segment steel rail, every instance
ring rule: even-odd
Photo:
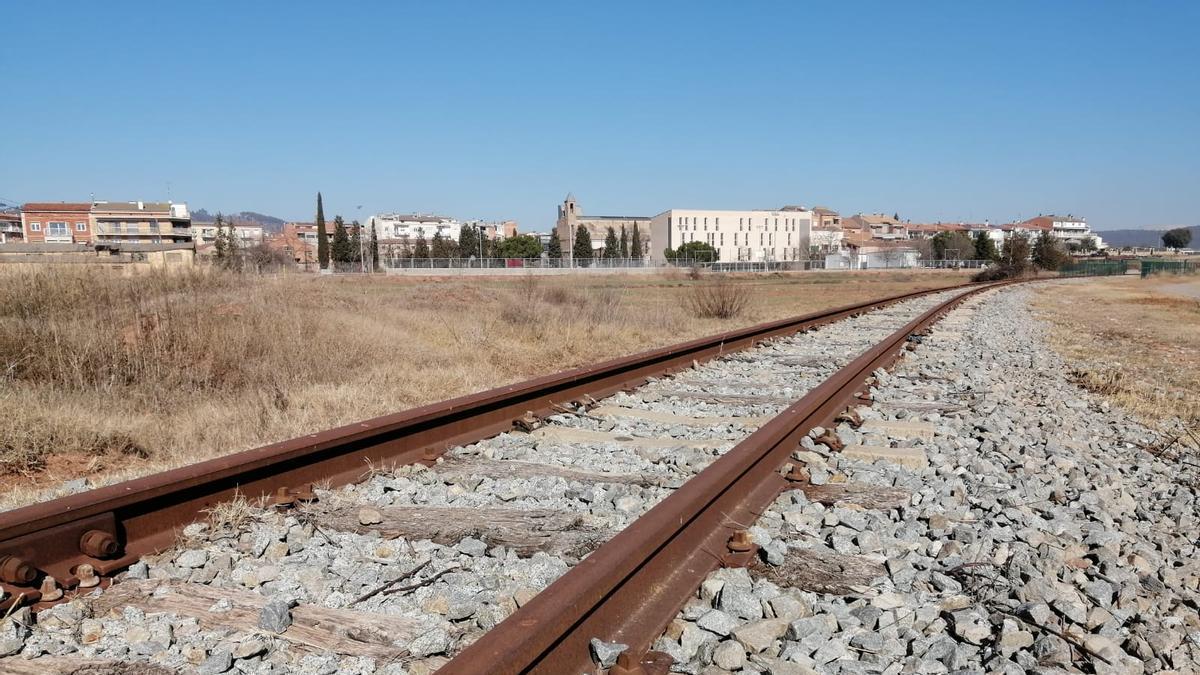
[[[790,483],[783,473],[800,442],[814,427],[828,425],[861,395],[873,372],[892,363],[910,342],[910,337],[927,329],[934,322],[973,294],[1013,282],[1003,282],[968,290],[927,311],[861,355],[738,444],[595,551],[439,670],[439,675],[510,675],[520,673],[566,674],[599,672],[589,653],[589,641],[594,638],[629,645],[618,664],[608,671],[612,675],[648,675],[667,672],[671,658],[648,650],[708,574],[722,565],[746,565],[756,554],[744,532]]]
[[[78,587],[80,566],[89,564],[105,585],[109,578],[143,556],[172,546],[178,530],[221,502],[240,496],[251,499],[269,497],[281,503],[311,497],[311,484],[318,482],[340,485],[360,480],[370,464],[385,465],[430,462],[451,447],[476,442],[509,430],[523,417],[553,415],[555,405],[605,396],[642,385],[649,379],[774,338],[807,330],[916,297],[973,285],[963,285],[915,291],[735,330],[380,417],[155,474],[0,513],[0,589],[6,591],[0,611],[17,601],[42,607],[38,583],[49,574],[65,589]]]

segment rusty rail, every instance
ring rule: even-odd
[[[741,442],[594,552],[438,671],[440,675],[482,675],[590,673],[597,672],[588,649],[592,637],[629,646],[609,675],[654,675],[667,672],[671,658],[648,650],[706,576],[721,565],[745,565],[756,555],[745,531],[788,485],[785,469],[801,438],[816,426],[827,426],[861,394],[873,372],[892,363],[913,337],[964,300],[992,285],[965,292],[922,314],[846,366]],[[807,480],[801,472],[789,473],[795,480]]]
[[[337,486],[361,479],[369,463],[388,465],[431,461],[450,447],[475,442],[512,429],[514,422],[524,417],[553,414],[553,406],[590,397],[598,398],[638,386],[647,380],[772,338],[807,330],[922,295],[971,286],[966,285],[917,291],[740,329],[385,416],[18,509],[0,514],[0,588],[6,592],[0,611],[17,601],[44,607],[39,586],[47,576],[53,576],[63,589],[79,587],[79,575],[99,574],[101,585],[144,555],[172,546],[179,528],[201,517],[204,511],[239,494],[251,499],[270,498],[278,503],[311,498],[311,483],[325,481]]]

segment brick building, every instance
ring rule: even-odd
[[[88,203],[60,203],[27,203],[22,208],[22,226],[25,243],[91,243],[93,238],[90,214],[92,205]]]

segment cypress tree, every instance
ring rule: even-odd
[[[371,269],[374,273],[380,271],[379,254],[379,248],[376,227],[374,221],[372,221],[370,232],[370,255]]]
[[[362,248],[361,227],[358,221],[353,221],[351,226],[352,230],[350,241],[350,246],[351,258],[353,262],[362,262]]]
[[[561,244],[556,227],[552,232],[547,247],[547,257],[553,259],[559,259],[562,257]]]
[[[430,256],[430,250],[428,244],[425,239],[423,233],[418,235],[413,251],[412,257],[418,259],[428,259]]]
[[[228,251],[228,247],[225,234],[223,217],[221,213],[217,213],[215,224],[214,249],[214,256],[216,261],[221,264],[224,264]]]
[[[624,225],[622,225],[620,234],[619,253],[620,258],[625,259],[629,258],[630,253],[629,248],[629,243],[627,233]]]
[[[461,257],[468,258],[472,256],[477,256],[482,257],[481,252],[480,232],[472,225],[465,224],[461,226],[459,237],[459,250]]]
[[[617,257],[619,253],[619,242],[614,228],[610,226],[607,230],[604,247],[603,257],[606,259],[612,259]]]
[[[318,192],[317,201],[316,226],[317,234],[317,252],[319,265],[320,269],[328,269],[330,257],[329,244],[327,238],[323,210],[322,197],[320,192]]]
[[[634,222],[630,248],[630,256],[635,259],[642,259],[643,255],[642,246],[638,224]]]
[[[228,232],[226,238],[226,245],[227,249],[226,256],[227,266],[231,269],[241,269],[241,260],[239,253],[239,244],[233,218],[231,217],[227,220]]]
[[[590,234],[585,225],[579,225],[577,229],[572,251],[574,259],[582,266],[586,266],[593,256],[593,252]]]
[[[974,238],[975,252],[976,259],[994,261],[998,260],[1000,256],[995,244],[987,232],[981,231],[976,233]]]
[[[352,261],[352,254],[349,236],[341,215],[335,217],[334,224],[334,230],[331,248],[331,254],[332,260],[336,263],[347,263]]]
[[[432,240],[430,248],[430,257],[437,259],[444,258],[451,258],[456,257],[456,252],[453,240],[448,239],[441,236],[440,232],[436,232]]]

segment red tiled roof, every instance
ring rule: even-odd
[[[79,212],[86,213],[90,212],[91,207],[91,203],[68,203],[64,202],[52,203],[27,203],[21,208],[24,212]]]

